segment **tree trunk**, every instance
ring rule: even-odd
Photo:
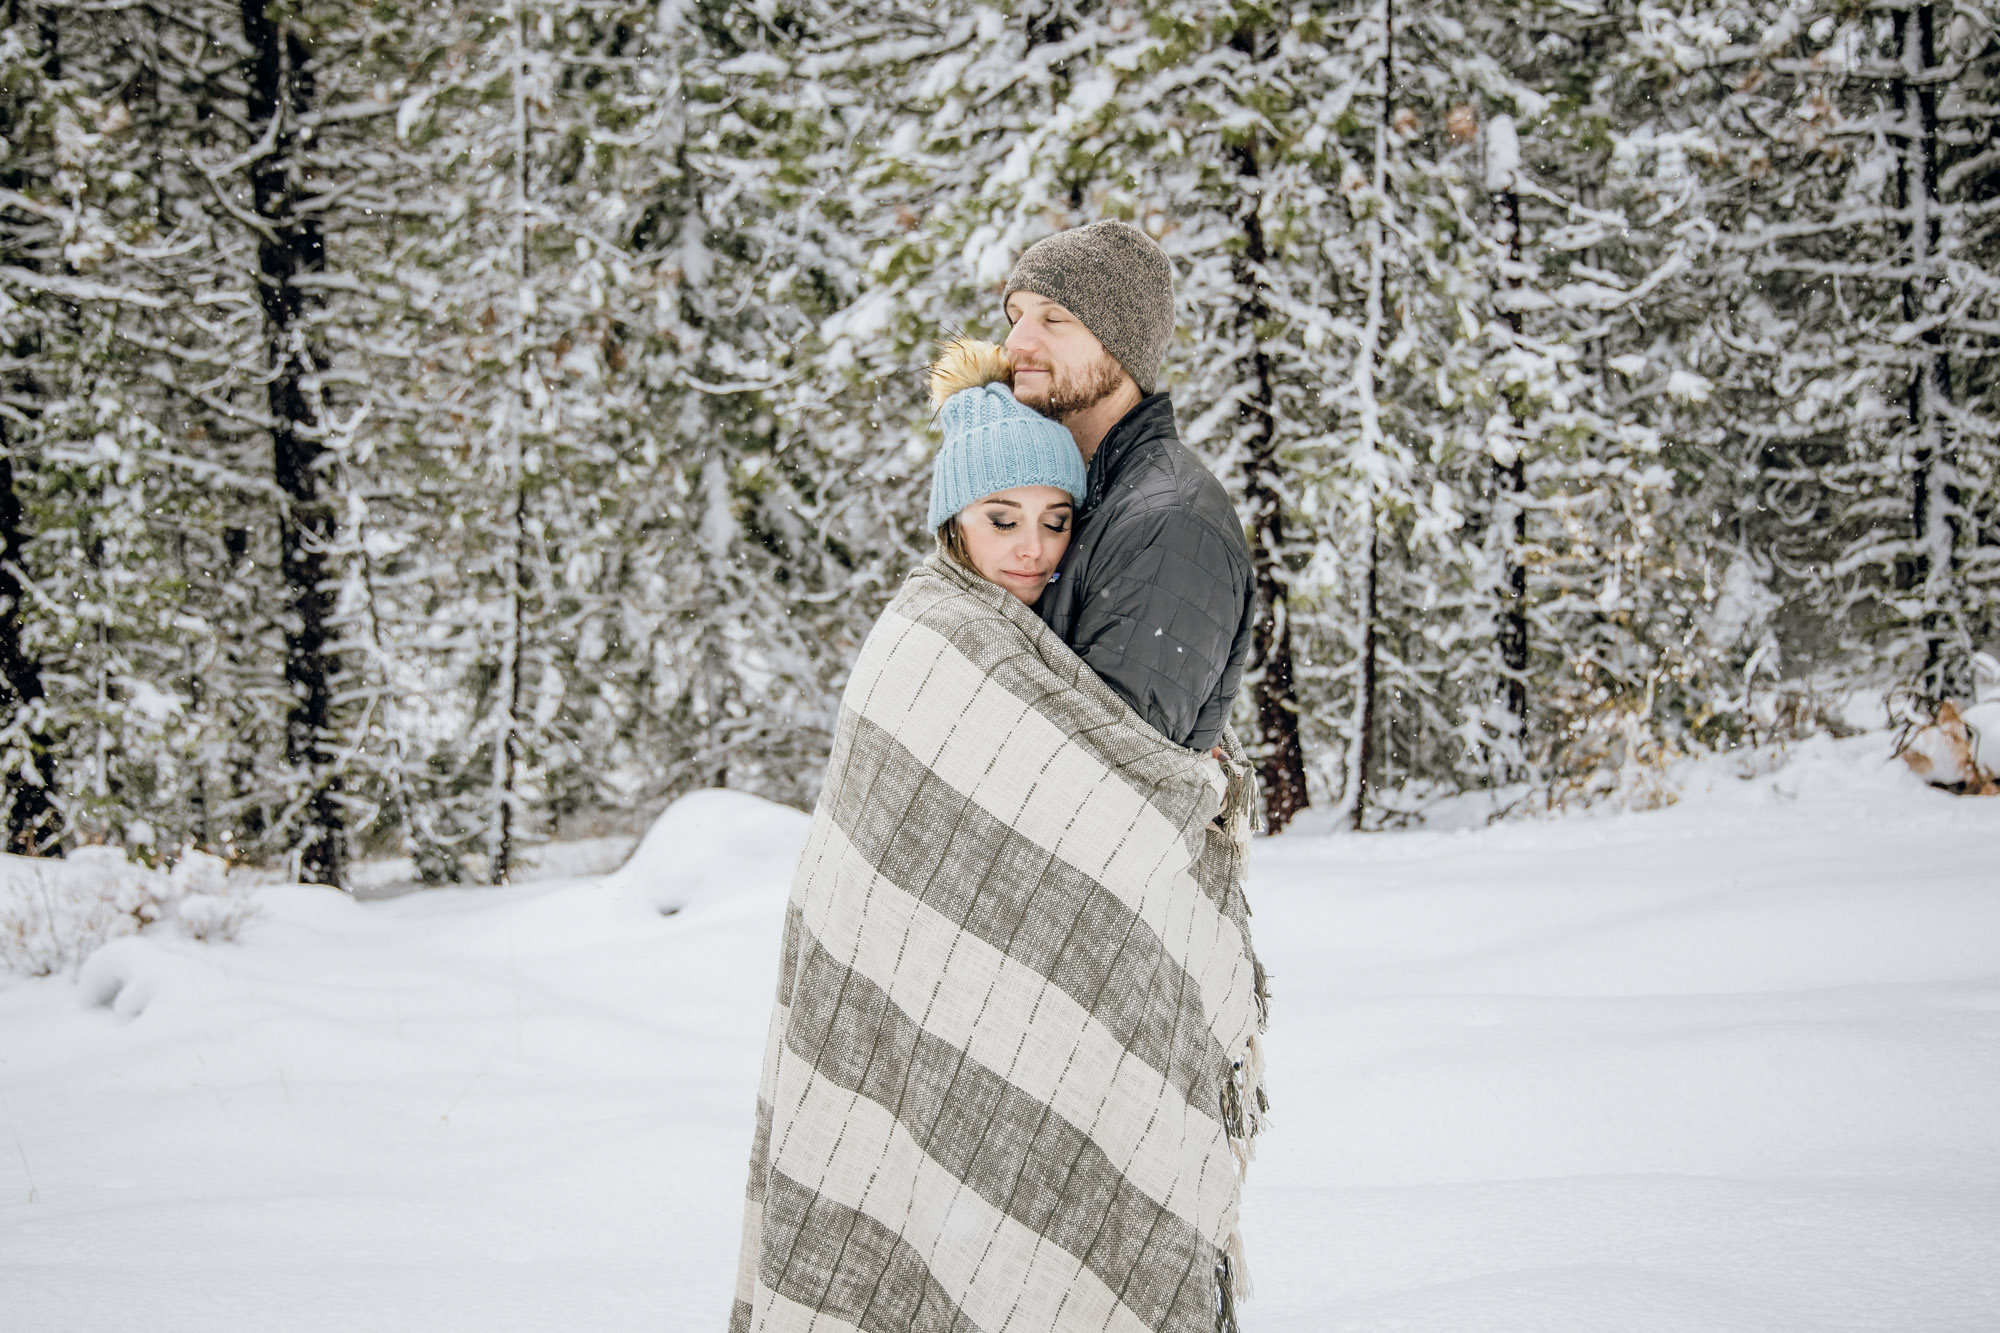
[[[1363,343],[1355,371],[1355,386],[1360,405],[1363,450],[1380,451],[1384,440],[1377,389],[1380,373],[1381,340],[1385,314],[1385,250],[1389,235],[1381,214],[1388,201],[1387,170],[1394,87],[1393,0],[1382,0],[1380,20],[1383,34],[1378,121],[1374,130],[1373,184],[1377,204],[1369,219],[1369,273],[1367,281]],[[1380,519],[1371,470],[1363,469],[1364,500],[1358,507],[1365,523],[1367,541],[1362,610],[1362,636],[1348,779],[1351,828],[1359,832],[1365,825],[1377,725]]]
[[[513,537],[506,565],[506,622],[502,628],[502,652],[497,692],[501,700],[501,728],[494,747],[495,812],[491,846],[490,880],[495,884],[509,883],[514,865],[514,815],[517,802],[516,785],[521,736],[522,657],[525,609],[522,583],[526,553],[525,499],[520,471],[520,452],[516,435],[513,483],[510,496]]]
[[[36,706],[45,696],[39,663],[27,653],[22,642],[22,604],[25,591],[20,579],[25,541],[5,418],[0,418],[0,705],[8,714],[25,719],[25,763],[10,767],[6,773],[6,823],[4,851],[21,855],[41,855],[57,851],[61,820],[51,794],[56,786],[56,756],[36,717]]]
[[[297,148],[297,117],[309,108],[315,89],[308,48],[271,15],[271,0],[241,0],[243,30],[252,54],[247,71],[246,110],[250,131],[270,144],[251,166],[252,205],[262,225],[258,247],[261,299],[266,319],[275,480],[283,496],[280,511],[280,564],[288,601],[285,675],[291,694],[286,741],[288,761],[310,787],[292,836],[302,880],[340,886],[344,871],[344,830],[330,748],[332,654],[328,640],[333,598],[327,584],[326,555],[335,527],[331,508],[319,493],[319,424],[305,384],[316,363],[306,319],[309,292],[298,279],[325,270],[324,243],[316,220],[299,212],[293,156]]]
[[[6,417],[0,414],[0,713],[23,721],[24,760],[4,773],[6,814],[3,851],[25,856],[58,852],[62,818],[52,795],[58,786],[57,757],[37,714],[45,693],[40,664],[23,643],[24,549],[27,544]],[[52,80],[60,78],[59,34],[52,11],[44,10],[37,15],[43,74]],[[0,184],[18,191],[28,184],[21,170],[12,168],[0,173]],[[10,355],[25,363],[33,353],[33,340],[23,339],[25,345],[7,349]],[[0,120],[0,136],[12,137],[13,125]],[[17,259],[29,268],[38,267],[38,260],[24,254]]]
[[[1369,533],[1364,582],[1363,621],[1363,643],[1350,777],[1352,792],[1351,829],[1363,831],[1369,796],[1369,782],[1374,763],[1374,738],[1377,727],[1377,665],[1379,536],[1372,504],[1367,511]]]
[[[60,41],[60,30],[55,6],[41,6],[36,13],[36,27],[42,46],[42,73],[48,81],[59,81],[63,78]]]
[[[1906,416],[1915,438],[1911,500],[1914,541],[1908,589],[1922,600],[1919,628],[1924,647],[1917,692],[1930,703],[1973,698],[1971,650],[1956,605],[1959,600],[1958,542],[1961,515],[1956,443],[1945,417],[1952,397],[1950,365],[1940,329],[1934,321],[1914,341],[1915,364],[1906,388]],[[1924,4],[1896,11],[1896,39],[1905,77],[1896,84],[1899,134],[1902,140],[1898,172],[1909,277],[1900,285],[1904,321],[1915,324],[1939,313],[1939,281],[1934,267],[1942,231],[1938,191],[1938,123],[1934,5]]]
[[[1249,517],[1256,604],[1250,670],[1257,717],[1257,758],[1269,832],[1278,833],[1309,803],[1294,688],[1287,585],[1279,562],[1284,540],[1284,517],[1278,465],[1271,360],[1260,341],[1259,326],[1270,317],[1263,293],[1263,270],[1268,258],[1256,191],[1247,191],[1239,220],[1246,247],[1233,263],[1238,289],[1245,294],[1237,316],[1238,333],[1253,347],[1254,385],[1244,411],[1253,418],[1253,431],[1244,460],[1244,494]],[[1240,176],[1255,179],[1260,172],[1253,142],[1235,150]]]
[[[515,392],[508,398],[507,467],[510,542],[503,567],[505,622],[502,627],[500,670],[495,692],[500,701],[499,733],[495,738],[493,756],[494,815],[490,843],[490,880],[497,885],[510,881],[514,858],[514,821],[520,740],[525,601],[523,585],[527,543],[525,480],[522,435],[531,405],[528,395],[528,214],[529,208],[526,16],[518,1],[509,8],[514,46],[513,90],[514,212],[510,247],[514,268],[517,319],[510,362]]]
[[[1527,680],[1529,638],[1526,599],[1526,572],[1521,553],[1526,545],[1525,466],[1519,445],[1519,420],[1509,405],[1509,415],[1517,429],[1511,458],[1490,460],[1496,497],[1495,524],[1501,541],[1500,604],[1496,638],[1505,676],[1504,690],[1517,748],[1516,764],[1526,760],[1528,699]],[[1521,289],[1522,235],[1520,197],[1510,171],[1495,199],[1498,218],[1497,237],[1506,261],[1503,286],[1511,292]],[[1510,302],[1500,314],[1517,345],[1523,328],[1520,309]]]

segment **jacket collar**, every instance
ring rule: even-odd
[[[1163,438],[1174,440],[1178,438],[1171,400],[1165,393],[1156,393],[1143,398],[1105,434],[1087,469],[1088,495],[1085,512],[1097,507],[1117,473],[1145,444]]]

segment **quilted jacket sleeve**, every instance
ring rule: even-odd
[[[1131,515],[1105,534],[1093,557],[1090,597],[1078,608],[1070,642],[1081,658],[1159,732],[1179,744],[1206,749],[1219,739],[1248,646],[1247,561],[1239,547],[1182,507]]]

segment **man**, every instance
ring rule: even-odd
[[[1164,253],[1146,234],[1123,222],[1102,221],[1045,238],[1023,253],[1003,291],[1016,399],[1068,427],[1087,466],[1088,487],[1074,540],[1035,610],[1152,727],[1177,743],[1199,750],[1218,745],[1250,648],[1254,595],[1250,559],[1237,515],[1222,485],[1178,438],[1171,401],[1154,387],[1174,322],[1172,269]]]

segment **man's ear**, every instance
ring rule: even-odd
[[[1146,396],[1138,390],[1136,380],[1122,363],[1107,350],[1104,354],[1106,358],[1116,370],[1118,378],[1118,387],[1122,388],[1129,385],[1138,397],[1142,398]]]

